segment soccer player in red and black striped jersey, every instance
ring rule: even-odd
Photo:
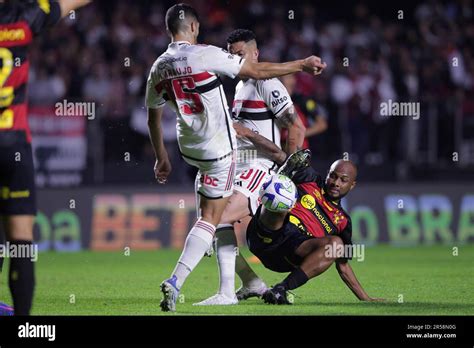
[[[91,0],[66,0],[8,1],[0,0],[0,219],[6,234],[6,239],[13,246],[22,247],[24,250],[32,246],[33,236],[33,225],[36,212],[34,173],[31,145],[31,136],[28,124],[27,91],[29,64],[27,55],[29,46],[34,38],[52,26],[72,11],[87,4]],[[32,304],[34,288],[34,269],[31,257],[15,257],[10,260],[9,283],[16,315],[29,315]],[[3,262],[0,257],[0,271]]]
[[[342,280],[359,299],[365,301],[374,301],[381,300],[369,297],[358,281],[348,261],[351,257],[351,252],[343,246],[352,246],[352,229],[350,217],[340,205],[340,200],[356,186],[357,168],[351,161],[339,160],[332,164],[325,180],[310,167],[310,150],[303,150],[295,153],[288,158],[278,172],[291,178],[298,188],[298,202],[289,212],[277,213],[268,211],[261,205],[249,224],[247,231],[247,240],[250,250],[261,260],[265,267],[276,272],[291,272],[284,280],[263,294],[264,302],[276,304],[288,304],[287,291],[300,287],[310,279],[326,271],[334,262]],[[246,128],[237,126],[237,133],[248,138],[259,149],[273,155],[273,159],[279,164],[286,155],[270,141]]]

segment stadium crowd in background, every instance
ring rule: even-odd
[[[382,168],[380,178],[388,180],[417,178],[409,168],[423,164],[444,167],[452,165],[452,152],[458,152],[463,163],[472,165],[474,161],[474,15],[472,1],[427,1],[418,5],[403,6],[376,10],[371,2],[338,9],[319,8],[311,2],[219,1],[189,1],[203,15],[200,41],[224,47],[226,37],[234,28],[249,28],[255,32],[259,41],[262,60],[280,62],[314,54],[320,55],[328,67],[318,80],[298,74],[295,93],[315,100],[327,113],[327,130],[309,139],[309,146],[322,166],[346,151],[359,166],[361,179],[378,179],[373,168]],[[80,17],[87,20],[68,19],[34,45],[31,51],[31,84],[29,90],[31,105],[53,104],[66,98],[72,101],[91,101],[97,104],[98,117],[87,123],[89,156],[100,143],[106,144],[102,159],[106,163],[123,162],[123,153],[129,152],[136,163],[144,166],[149,174],[143,181],[153,181],[152,165],[154,156],[148,140],[144,99],[147,70],[168,45],[163,19],[165,9],[174,2],[97,2],[81,11]],[[389,117],[380,115],[380,104],[389,100],[421,103],[421,116],[417,121],[411,117]],[[176,171],[181,169],[177,150],[174,113],[168,112],[164,118],[165,139]],[[224,82],[228,100],[232,100],[235,82],[227,78]],[[177,183],[193,182],[193,176],[176,175],[169,181]],[[85,183],[102,183],[90,178]],[[97,159],[87,161],[93,167]],[[134,176],[132,180],[136,183],[141,177]]]

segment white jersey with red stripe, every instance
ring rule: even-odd
[[[236,88],[232,112],[234,119],[242,125],[267,138],[280,147],[280,131],[275,121],[285,113],[283,112],[293,105],[291,98],[283,84],[277,78],[262,80],[247,79],[249,80],[239,82]],[[277,165],[265,154],[257,151],[254,145],[248,140],[244,138],[238,138],[238,147],[237,173],[242,173],[252,167],[275,169]]]
[[[149,108],[162,108],[166,103],[173,108],[177,115],[177,126],[178,142],[182,156],[190,160],[211,161],[230,154],[236,147],[236,139],[225,95],[219,75],[223,74],[235,79],[245,60],[220,48],[208,45],[192,45],[188,42],[179,41],[170,43],[166,52],[161,55],[152,66],[147,83],[146,104]]]

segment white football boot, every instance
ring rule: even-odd
[[[218,293],[200,302],[192,304],[195,306],[209,306],[228,305],[234,305],[238,304],[238,300],[236,296],[232,298],[229,297],[223,294]]]

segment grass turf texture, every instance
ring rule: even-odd
[[[264,304],[260,299],[250,299],[235,306],[217,306],[209,307],[191,305],[212,295],[217,291],[218,277],[215,257],[204,259],[188,279],[181,291],[185,303],[178,303],[177,313],[162,313],[159,308],[160,295],[159,283],[169,276],[181,251],[169,250],[131,252],[130,256],[115,252],[41,253],[37,265],[37,284],[33,315],[249,315],[474,315],[474,272],[474,245],[459,246],[459,256],[454,256],[450,246],[434,246],[411,248],[400,248],[381,246],[365,248],[365,262],[351,261],[352,265],[360,281],[371,296],[387,298],[387,303],[366,303],[358,301],[338,276],[334,266],[326,272],[295,291],[294,306],[273,306]],[[285,275],[268,271],[260,264],[253,264],[253,268],[270,285],[280,281]],[[0,285],[0,300],[11,303],[4,271]],[[247,257],[251,255],[247,249],[242,252]],[[403,303],[398,303],[399,295],[403,295]],[[69,303],[73,294],[76,303]]]

